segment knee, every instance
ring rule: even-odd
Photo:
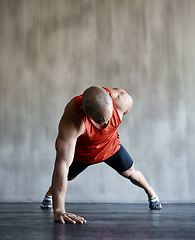
[[[129,176],[129,180],[132,182],[138,182],[139,178],[134,174],[133,174]]]
[[[68,177],[68,181],[71,181],[75,179],[75,177]]]
[[[124,172],[120,173],[120,174],[126,178],[131,180],[132,179],[136,179],[137,177],[137,173],[136,175],[137,172],[134,168],[134,164],[132,167]]]
[[[134,182],[134,181],[138,181],[139,177],[139,171],[138,171],[133,168],[129,173],[128,179]]]

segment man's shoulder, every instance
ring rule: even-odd
[[[132,98],[131,97],[124,89],[120,88],[113,88],[109,90],[112,92],[115,103],[118,110],[122,115],[124,115],[128,112],[129,112],[132,106],[133,102]]]
[[[74,98],[70,100],[66,106],[62,117],[62,122],[63,124],[67,124],[74,125],[77,130],[77,131],[82,132],[83,130],[83,125],[84,123],[82,117],[78,111],[78,110],[75,104],[74,99]]]
[[[75,101],[74,103],[74,98],[72,98],[67,104],[65,107],[64,115],[65,113],[67,116],[71,116],[70,117],[78,112],[76,108]]]
[[[124,93],[126,91],[124,89],[120,88],[111,88],[109,89],[113,94],[114,98],[117,98],[119,95]]]
[[[113,96],[114,99],[116,103],[121,104],[123,104],[123,102],[125,99],[126,98],[129,96],[130,96],[124,89],[120,88],[111,88],[110,91],[112,92]]]

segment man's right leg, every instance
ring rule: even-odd
[[[41,204],[41,208],[46,209],[52,208],[52,189],[51,186],[45,195]]]
[[[88,164],[87,164],[79,162],[73,161],[69,169],[68,177],[68,181],[73,180],[75,178],[90,165]],[[41,204],[41,208],[48,209],[48,208],[52,208],[52,187],[51,185],[45,196]]]

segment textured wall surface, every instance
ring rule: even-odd
[[[131,112],[127,115],[119,129],[121,141],[130,153],[135,163],[135,168],[141,170],[164,202],[195,202],[195,176],[194,172],[195,164],[194,158],[195,154],[195,45],[195,0],[189,0],[55,0],[0,0],[0,201],[40,201],[51,182],[51,178],[55,157],[54,143],[57,133],[58,123],[67,102],[75,95],[82,93],[85,88],[92,85],[97,85],[111,87],[121,87],[131,94],[134,104]],[[76,179],[68,184],[67,202],[143,202],[147,201],[145,193],[120,176],[106,165],[102,163],[90,167]]]

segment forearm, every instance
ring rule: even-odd
[[[52,182],[52,190],[53,206],[54,214],[60,212],[65,212],[65,198],[67,186],[67,181],[68,169],[65,161],[62,161],[57,159],[55,165]]]

